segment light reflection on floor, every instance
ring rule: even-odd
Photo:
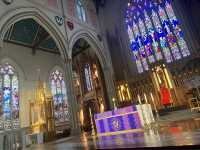
[[[100,137],[93,137],[85,135],[85,134],[80,137],[73,137],[54,142],[49,143],[41,145],[36,145],[30,148],[31,149],[44,150],[48,150],[79,149],[97,149],[120,148],[143,147],[151,147],[170,146],[193,145],[200,145],[200,118],[196,118],[196,119],[181,121],[165,123],[158,126],[155,126],[154,129],[147,131],[149,132],[139,133],[134,133],[117,135]]]

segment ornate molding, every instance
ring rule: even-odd
[[[64,18],[59,16],[55,16],[56,23],[60,26],[62,26],[64,23]]]

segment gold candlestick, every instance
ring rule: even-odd
[[[155,104],[155,100],[152,93],[150,93],[151,98],[153,103],[156,114],[156,117],[159,118],[158,110],[157,109]]]
[[[148,104],[148,102],[147,97],[145,92],[144,95],[144,96],[146,104]]]
[[[95,134],[94,126],[93,122],[91,109],[89,108],[90,117],[91,121],[92,129],[92,136],[96,135]]]
[[[111,99],[113,100],[114,108],[115,109],[117,109],[115,101],[115,98]]]
[[[140,106],[142,104],[141,101],[140,95],[138,95],[138,99]]]

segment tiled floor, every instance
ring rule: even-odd
[[[113,149],[117,148],[144,147],[152,147],[169,146],[192,145],[200,145],[200,117],[198,114],[186,120],[170,121],[170,118],[166,121],[160,120],[159,123],[154,125],[151,130],[146,131],[142,133],[134,133],[118,135],[102,137],[94,137],[83,135],[79,137],[71,137],[40,145],[35,145],[30,147],[29,149],[34,150],[54,150],[87,149],[106,149],[110,148]],[[171,114],[171,115],[173,119],[173,114]]]

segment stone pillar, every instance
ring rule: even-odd
[[[1,133],[0,134],[0,149],[3,150],[3,144],[4,136],[3,132]]]
[[[67,91],[69,107],[70,120],[71,134],[71,135],[75,135],[80,134],[80,130],[78,114],[77,113],[79,109],[78,110],[78,105],[77,101],[75,97],[73,85],[72,68],[72,60],[70,59],[65,62],[65,67],[64,71],[65,69],[66,81]]]
[[[4,41],[0,40],[0,60],[2,56],[2,54],[3,42]]]
[[[102,69],[104,73],[105,82],[107,91],[107,94],[109,99],[110,109],[113,109],[114,108],[114,104],[112,99],[115,98],[116,98],[116,92],[114,82],[112,73],[110,68],[109,67],[106,67],[102,68]]]

